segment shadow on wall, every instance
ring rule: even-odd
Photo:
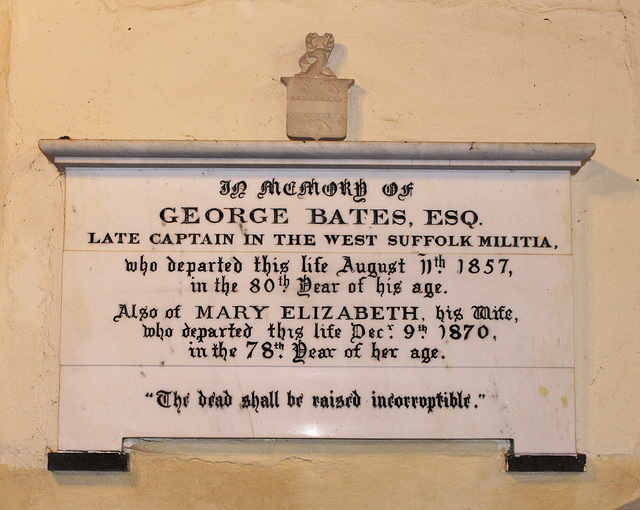
[[[617,510],[640,510],[640,499],[636,499],[636,500],[630,502],[616,509]]]
[[[349,92],[348,115],[348,128],[346,141],[355,141],[360,140],[363,123],[362,106],[363,98],[369,92],[356,84],[351,87]]]
[[[346,76],[341,76],[341,68],[344,61],[347,55],[347,49],[345,45],[339,44],[335,44],[330,57],[327,67],[333,71],[335,75],[339,78],[350,78]]]
[[[576,377],[580,382],[576,383],[577,425],[578,449],[588,454],[591,443],[589,436],[589,417],[593,411],[590,404],[591,386],[597,377],[598,365],[590,365],[590,354],[594,352],[597,339],[590,337],[589,333],[592,329],[589,324],[598,305],[594,301],[589,289],[598,271],[596,251],[604,249],[598,244],[603,241],[594,237],[594,232],[604,232],[598,225],[601,221],[599,208],[604,199],[613,204],[612,197],[625,197],[632,193],[637,193],[640,188],[640,180],[621,173],[603,164],[596,159],[592,160],[572,178],[573,235],[574,293],[574,331],[576,359]],[[640,502],[634,502],[624,508],[640,508]]]
[[[346,141],[355,141],[360,140],[363,122],[362,110],[363,112],[362,103],[363,98],[368,92],[359,86],[357,82],[349,89],[348,116],[348,128]],[[349,76],[342,76],[341,70],[343,62],[345,61],[348,51],[345,45],[339,44],[335,44],[334,48],[331,54],[328,66],[338,78],[343,78],[347,79],[352,78]]]
[[[596,160],[591,160],[578,174],[574,179],[576,185],[580,187],[582,196],[587,199],[592,196],[609,196],[624,193],[636,193],[640,188],[640,179],[627,176],[617,172],[613,169],[606,166]],[[597,151],[594,157],[597,158]]]

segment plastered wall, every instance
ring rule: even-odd
[[[640,268],[638,256],[640,225],[639,3],[635,0],[430,0],[419,1],[185,0],[0,0],[0,403],[0,508],[617,508],[640,498],[640,333]],[[129,442],[133,472],[119,475],[53,475],[45,470],[45,452],[56,449],[61,265],[64,180],[37,149],[40,138],[284,140],[285,90],[279,78],[296,72],[306,32],[334,32],[337,44],[329,66],[340,76],[353,79],[349,140],[369,140],[595,142],[598,149],[593,161],[573,177],[572,191],[575,259],[576,382],[578,449],[589,456],[586,474],[505,474],[502,459],[506,443],[482,442],[212,441]]]

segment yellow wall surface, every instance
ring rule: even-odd
[[[0,508],[619,508],[640,498],[640,258],[640,121],[639,102],[640,1],[631,0],[0,0],[0,401]],[[595,142],[596,157],[572,179],[575,287],[576,386],[578,450],[589,456],[586,474],[517,474],[504,472],[503,442],[319,441],[134,441],[126,445],[133,459],[130,474],[53,474],[45,470],[46,451],[56,450],[64,179],[36,147],[39,139],[66,136],[77,139],[285,140],[285,91],[279,78],[296,72],[306,32],[333,32],[337,43],[329,65],[340,77],[356,79],[350,97],[350,140]]]

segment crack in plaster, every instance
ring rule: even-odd
[[[4,59],[3,82],[5,105],[4,150],[4,158],[5,168],[8,168],[9,159],[9,155],[12,151],[12,147],[9,141],[12,138],[15,142],[15,146],[18,150],[26,144],[20,143],[23,139],[22,128],[16,117],[11,91],[12,64],[14,51],[13,44],[13,25],[12,21],[13,15],[13,9],[10,1],[3,2],[6,8],[3,10],[7,18],[3,36],[5,36],[4,46],[1,51],[0,58]],[[11,186],[9,184],[10,180],[3,179],[5,193],[2,198],[8,197]],[[8,136],[12,130],[16,132],[14,136]],[[12,176],[16,175],[12,172]]]
[[[297,456],[289,456],[285,458],[279,463],[310,463],[313,461],[310,459]]]
[[[3,27],[3,44],[0,50],[0,57],[3,61],[0,70],[2,77],[2,82],[4,101],[4,107],[2,112],[4,118],[2,143],[4,156],[1,159],[4,167],[7,167],[9,148],[9,143],[7,134],[9,130],[9,121],[12,115],[11,111],[12,105],[9,90],[10,56],[10,52],[12,36],[11,13],[7,2],[3,2],[3,9],[0,11],[0,15],[6,16],[6,21],[2,20],[7,25]],[[5,173],[2,177],[2,192],[1,199],[4,208],[7,205],[8,189],[7,177]],[[6,232],[5,224],[6,220],[4,214],[0,219],[0,232]]]
[[[229,460],[211,460],[198,457],[189,457],[187,458],[179,456],[173,456],[173,459],[182,462],[192,462],[192,461],[205,463],[215,465],[220,465],[224,464],[236,466],[247,466],[258,467],[263,462],[244,462]],[[276,462],[276,464],[289,464],[312,463],[312,459],[296,456],[288,456]]]
[[[162,11],[186,8],[201,4],[211,3],[207,0],[139,0],[135,1],[107,0],[98,0],[108,12],[114,13],[125,10],[134,10],[136,9],[150,11]]]
[[[12,34],[11,9],[7,0],[0,4],[0,29],[2,33],[0,41],[0,67],[2,94],[2,103],[0,110],[2,117],[0,121],[0,132],[2,152],[0,156],[0,163],[2,170],[0,174],[0,200],[4,209],[9,203],[9,194],[11,179],[8,170],[9,153],[10,147],[9,140],[10,122],[14,123],[11,99],[9,91],[9,76],[11,69],[10,61]],[[0,344],[0,360],[4,360],[0,365],[0,384],[7,388],[5,378],[8,371],[3,367],[9,357],[5,355],[4,351],[9,345],[3,338],[14,338],[13,329],[7,316],[14,298],[9,291],[10,285],[9,271],[2,271],[1,280],[2,292],[0,296],[2,307],[0,314],[2,324],[0,337],[4,340]],[[22,462],[21,449],[2,444],[0,450],[0,462],[18,465]],[[7,219],[4,211],[0,216],[0,260],[7,260],[6,254],[9,244],[7,238],[10,234],[7,228]],[[7,425],[1,418],[9,419],[5,413],[4,417],[0,416],[0,424],[4,429]]]
[[[622,5],[622,0],[618,0],[619,13],[623,15],[624,31],[624,44],[625,50],[624,63],[631,86],[633,97],[633,112],[635,131],[633,149],[634,156],[640,154],[640,108],[638,108],[638,96],[640,93],[639,89],[635,84],[635,77],[637,71],[636,60],[636,50],[638,27],[632,12],[626,9]]]
[[[254,462],[242,462],[226,460],[211,460],[205,459],[198,457],[192,457],[186,458],[175,456],[174,455],[173,459],[178,461],[185,462],[192,462],[192,461],[215,465],[220,465],[224,464],[242,467],[245,466],[254,466]]]

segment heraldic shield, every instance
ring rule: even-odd
[[[328,33],[323,36],[311,32],[305,39],[307,52],[298,60],[302,71],[293,77],[282,77],[282,81],[287,87],[287,116],[286,125],[287,135],[290,139],[305,140],[342,140],[347,136],[348,90],[355,82],[351,79],[338,79],[333,72],[326,67],[329,57],[334,46],[333,35]]]

